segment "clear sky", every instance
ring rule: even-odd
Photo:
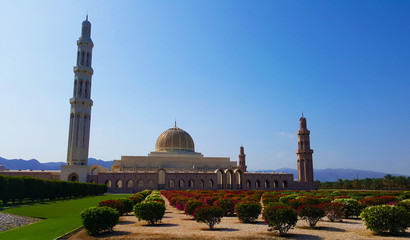
[[[410,1],[187,1],[0,1],[0,8],[0,156],[7,158],[37,159],[42,162],[66,161],[70,105],[69,100],[73,91],[76,45],[87,10],[92,27],[94,76],[91,96],[93,100],[90,147],[90,157],[106,160],[120,159],[122,155],[144,156],[154,149],[156,139],[165,130],[173,126],[175,118],[179,127],[187,131],[194,138],[196,150],[207,156],[229,157],[237,161],[240,144],[245,146],[248,169],[296,168],[296,158],[298,121],[303,109],[311,134],[311,146],[314,150],[314,168],[354,168],[410,175]]]

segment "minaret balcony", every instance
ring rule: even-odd
[[[86,105],[91,107],[93,105],[93,101],[92,100],[87,98],[76,97],[74,98],[70,98],[70,104],[81,104]]]
[[[91,67],[83,66],[74,66],[73,70],[75,74],[76,73],[81,73],[93,75],[93,69]]]
[[[313,154],[314,151],[312,149],[308,149],[304,150],[306,149],[302,149],[300,150],[296,150],[296,154]]]

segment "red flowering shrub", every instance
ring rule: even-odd
[[[313,205],[307,205],[303,206],[300,206],[298,209],[298,215],[304,220],[306,220],[310,227],[313,228],[319,220],[325,216],[325,211],[321,208],[319,206]]]
[[[120,215],[124,215],[127,211],[126,206],[122,201],[118,200],[108,200],[104,201],[101,201],[99,204],[100,207],[105,206],[110,207],[117,210],[120,214]]]
[[[195,210],[199,207],[204,205],[204,203],[200,201],[195,199],[190,199],[192,200],[187,201],[184,206],[184,210],[187,215],[194,216]]]
[[[224,216],[229,216],[234,215],[236,201],[232,199],[226,198],[223,198],[219,199],[214,202],[214,206],[218,207],[224,210]]]
[[[219,224],[224,213],[222,209],[217,207],[211,206],[209,206],[205,205],[207,206],[202,206],[197,208],[194,214],[194,218],[195,218],[197,222],[203,222],[207,224],[211,230],[212,230],[215,224]]]
[[[323,203],[319,204],[319,207],[323,209],[325,212],[325,214],[331,222],[334,222],[336,220],[341,220],[342,217],[344,212],[343,213],[343,209],[344,205],[342,203],[332,202],[325,202],[327,203]]]
[[[244,201],[236,203],[235,208],[235,212],[241,222],[247,222],[245,223],[254,222],[259,218],[257,217],[261,214],[261,210],[262,208],[260,204],[260,203],[253,201]]]
[[[386,204],[398,202],[398,200],[396,197],[392,196],[380,196],[378,197],[373,197],[365,198],[360,201],[361,203],[366,205],[369,206],[381,205]]]
[[[211,206],[213,206],[215,201],[219,199],[218,197],[212,196],[213,197],[208,196],[204,196],[198,199],[203,202],[205,204]]]
[[[281,236],[285,235],[290,229],[294,228],[297,222],[297,215],[293,209],[286,205],[279,203],[272,203],[274,204],[269,204],[264,208],[263,213],[263,218],[268,225],[269,226],[268,231],[279,231]]]

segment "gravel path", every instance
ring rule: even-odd
[[[37,222],[38,221],[40,221],[40,219],[33,218],[15,215],[11,214],[3,213],[0,212],[0,232],[1,232],[14,228],[19,227]]]
[[[282,238],[276,232],[267,232],[267,226],[260,217],[257,223],[253,224],[245,224],[238,221],[237,217],[224,217],[219,225],[215,225],[215,231],[210,231],[205,223],[198,223],[190,217],[170,206],[166,200],[167,211],[161,223],[155,226],[147,226],[147,223],[143,221],[139,222],[134,215],[122,216],[118,225],[114,228],[114,232],[109,233],[105,233],[96,237],[90,237],[84,229],[68,238],[74,240],[109,239],[209,239],[287,239],[310,239],[314,240],[319,239],[351,239],[355,240],[370,239],[387,239],[391,240],[400,239],[410,239],[410,234],[408,230],[404,236],[397,237],[377,236],[372,234],[372,232],[366,229],[361,220],[357,219],[348,219],[341,222],[330,222],[326,220],[318,222],[315,229],[310,229],[305,221],[299,220],[295,229],[290,229],[288,237]]]

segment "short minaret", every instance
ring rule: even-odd
[[[297,133],[298,137],[298,149],[296,152],[297,156],[298,170],[298,178],[299,182],[314,182],[313,173],[313,159],[312,157],[313,151],[310,147],[310,132],[307,128],[306,118],[304,117],[302,112],[302,116],[300,119],[300,128]]]
[[[243,171],[244,172],[246,172],[247,168],[245,159],[246,157],[245,153],[244,152],[244,148],[241,144],[239,158],[239,169]]]
[[[67,159],[67,166],[73,166],[67,176],[63,175],[63,168],[62,171],[61,180],[78,181],[84,182],[87,180],[88,170],[88,163],[89,143],[90,131],[91,109],[93,102],[91,99],[91,83],[93,72],[91,65],[92,59],[92,53],[93,43],[90,37],[91,31],[91,24],[88,20],[88,15],[85,21],[83,21],[81,35],[77,43],[78,48],[76,66],[74,66],[74,85],[73,96],[70,100],[71,107],[70,116],[69,133]]]

